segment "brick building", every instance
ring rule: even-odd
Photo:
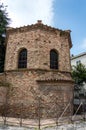
[[[8,106],[8,116],[12,116],[14,112],[16,116],[20,113],[21,103],[22,105],[22,113],[25,115],[23,116],[28,115],[32,118],[37,116],[37,112],[38,100],[40,97],[40,103],[42,114],[41,116],[46,118],[49,117],[55,117],[56,113],[55,112],[55,108],[56,108],[55,104],[57,101],[57,108],[56,112],[59,112],[56,114],[60,115],[68,104],[70,101],[70,105],[71,111],[69,113],[69,108],[65,114],[69,115],[70,113],[72,114],[72,109],[73,105],[72,106],[73,94],[73,83],[70,72],[71,72],[70,55],[70,49],[72,46],[70,35],[70,31],[68,30],[64,31],[50,27],[50,26],[45,25],[39,20],[36,24],[28,26],[26,26],[18,28],[7,28],[6,48],[5,69],[4,73],[0,74],[1,85],[0,90],[3,94],[1,95],[0,93],[1,99],[0,103],[1,102],[7,102]],[[9,92],[7,99],[5,99],[6,95],[7,87],[2,87],[9,83],[11,85]]]

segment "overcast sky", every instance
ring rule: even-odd
[[[8,5],[7,10],[8,13],[10,18],[11,18],[11,22],[10,26],[15,27],[20,27],[20,26],[33,24],[37,22],[37,20],[42,20],[44,24],[46,24],[54,27],[57,28],[64,30],[68,30],[69,29],[72,31],[71,34],[73,46],[71,50],[71,54],[77,55],[78,54],[84,52],[86,52],[86,0],[0,0],[5,4],[3,5]]]

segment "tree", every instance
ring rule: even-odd
[[[6,32],[6,28],[9,24],[10,18],[9,20],[8,15],[6,11],[6,6],[2,5],[4,4],[0,2],[0,73],[4,71],[4,67],[5,53],[5,40]]]
[[[81,63],[76,66],[73,66],[72,69],[72,76],[75,82],[76,86],[80,86],[79,87],[83,85],[84,81],[86,84],[86,67],[82,64]]]

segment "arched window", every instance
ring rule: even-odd
[[[51,50],[50,53],[50,68],[53,69],[58,69],[58,54],[55,50]]]
[[[22,49],[19,53],[18,62],[18,68],[27,68],[27,50],[26,49]]]

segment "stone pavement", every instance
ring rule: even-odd
[[[0,117],[0,122],[1,126],[4,126],[4,123],[6,123],[7,126],[9,126],[9,127],[7,127],[6,126],[6,130],[8,129],[8,130],[12,130],[11,129],[14,130],[17,128],[19,130],[24,130],[22,129],[27,130],[36,130],[34,129],[39,128],[39,124],[41,129],[42,128],[44,130],[52,130],[56,129],[56,125],[58,128],[58,130],[74,130],[72,129],[75,125],[75,127],[77,126],[81,126],[77,129],[79,130],[80,127],[84,128],[86,126],[86,119],[84,122],[84,114],[83,116],[69,117],[65,117],[58,120],[54,119],[52,119],[40,120],[40,124],[38,120],[24,119],[16,118],[12,118],[8,117],[6,118],[6,122],[5,122],[5,118],[4,117]],[[10,129],[10,127],[10,126],[13,126],[15,127],[13,127]],[[21,126],[23,127],[18,127]],[[83,125],[84,127],[82,127]],[[84,129],[86,130],[86,128]],[[0,130],[2,130],[1,128]]]

